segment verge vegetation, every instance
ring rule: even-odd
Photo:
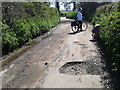
[[[97,8],[93,19],[92,22],[95,26],[95,24],[100,24],[101,26],[101,31],[99,33],[101,40],[101,41],[103,45],[105,50],[104,50],[106,54],[110,59],[113,65],[114,65],[114,69],[112,70],[119,71],[120,71],[120,2],[115,2],[117,3],[112,3],[105,5],[101,6]]]
[[[66,18],[75,19],[76,19],[77,11],[70,11],[72,12],[68,12],[66,15]]]
[[[3,2],[2,5],[2,9],[3,19],[0,23],[1,27],[0,28],[2,31],[2,54],[5,55],[11,52],[25,44],[25,43],[42,34],[48,31],[53,27],[59,23],[59,14],[57,9],[55,8],[51,8],[48,6],[41,3],[35,2]]]

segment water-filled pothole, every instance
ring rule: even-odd
[[[68,62],[63,65],[59,70],[59,72],[63,74],[74,75],[101,75],[102,73],[102,66],[93,62],[87,61],[88,62],[83,62],[76,61],[72,62]]]

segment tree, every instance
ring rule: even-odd
[[[76,2],[70,2],[73,3],[74,6],[73,11],[77,10],[76,9]]]
[[[90,20],[91,15],[93,15],[97,7],[101,6],[102,5],[110,3],[108,2],[100,2],[102,3],[96,2],[79,2],[78,4],[78,8],[81,7],[82,7],[83,10],[82,11],[83,16],[88,20],[89,18]]]
[[[60,13],[59,1],[57,0],[55,0],[56,8],[57,8],[59,13]]]

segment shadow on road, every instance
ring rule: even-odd
[[[96,42],[96,40],[90,40],[88,41],[95,42]]]
[[[105,88],[113,88],[115,90],[119,90],[120,86],[120,72],[118,72],[112,71],[113,65],[112,64],[112,60],[110,60],[110,59],[105,53],[103,44],[99,41],[96,40],[97,44],[96,42],[97,47],[101,48],[99,50],[99,51],[102,56],[101,58],[102,58],[101,64],[102,63],[106,66],[102,67],[103,71],[108,73],[109,74],[105,74],[101,75],[101,84],[103,84]],[[89,40],[92,42],[95,42],[93,41]]]
[[[79,32],[71,32],[73,33],[69,33],[67,34],[74,35],[78,33]]]
[[[72,32],[71,32],[67,34],[74,35],[78,33],[85,31],[83,30],[84,31]]]

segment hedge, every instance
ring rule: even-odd
[[[2,51],[3,55],[5,55],[11,52],[20,47],[30,40],[48,31],[53,27],[59,23],[59,14],[56,8],[51,8],[48,6],[44,5],[40,3],[25,2],[17,3],[12,2],[6,3],[8,2],[4,3],[3,4],[3,9],[2,7],[3,13],[3,19],[1,23],[2,37]],[[21,10],[23,10],[19,12],[19,10],[17,13],[16,9]],[[5,9],[8,8],[8,10]],[[14,13],[13,11],[14,9]]]
[[[71,11],[66,14],[66,18],[72,19],[76,19],[77,11]]]
[[[93,19],[92,23],[95,24],[99,24],[97,23],[101,24],[101,28],[100,35],[101,40],[104,46],[106,55],[109,57],[113,64],[114,65],[115,63],[115,66],[113,70],[118,71],[120,71],[120,2],[116,3],[113,3],[102,6],[101,5],[98,9],[97,7],[96,13]]]

